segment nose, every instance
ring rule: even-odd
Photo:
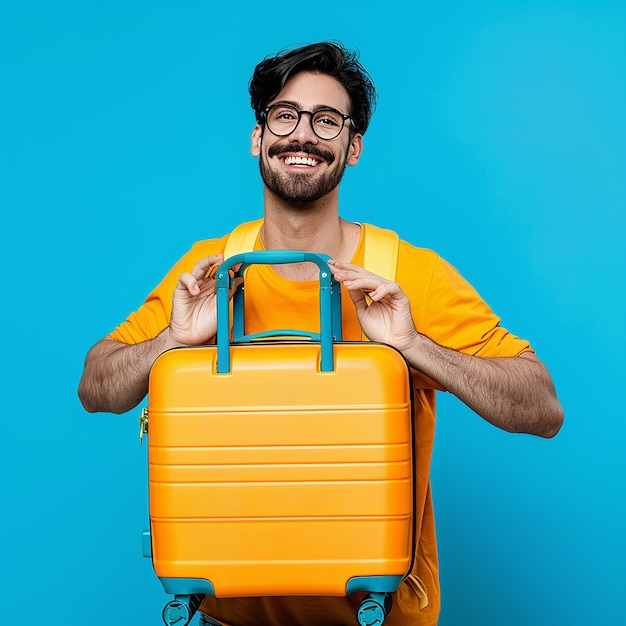
[[[313,131],[312,125],[313,113],[306,111],[300,111],[300,118],[296,127],[289,136],[300,143],[311,143],[315,144],[318,142],[318,138]]]

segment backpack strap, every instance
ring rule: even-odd
[[[225,259],[240,253],[253,251],[255,243],[263,223],[263,218],[257,220],[243,223],[234,228],[228,237],[223,254]]]
[[[392,281],[396,281],[396,273],[399,244],[399,236],[393,231],[368,224],[361,224],[364,230],[363,253],[363,267],[372,273]],[[369,341],[366,335],[362,331],[362,341]],[[370,301],[366,294],[366,296],[368,304]]]
[[[393,231],[368,224],[363,224],[364,232],[364,238],[363,267],[367,270],[377,275],[392,281],[396,280],[396,273],[399,244],[399,236]]]

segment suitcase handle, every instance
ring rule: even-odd
[[[306,262],[314,262],[319,268],[320,294],[320,334],[297,330],[276,330],[254,334],[244,334],[244,285],[239,286],[233,298],[233,343],[249,342],[257,339],[281,336],[290,336],[307,337],[321,344],[320,371],[334,371],[333,341],[341,341],[341,310],[340,287],[328,267],[329,256],[319,253],[291,250],[263,250],[237,254],[225,260],[218,268],[216,273],[217,299],[217,373],[230,373],[230,356],[229,291],[235,277],[243,277],[245,269],[252,264],[280,264]],[[239,265],[238,269],[231,275],[232,268]]]

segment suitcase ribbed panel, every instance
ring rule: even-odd
[[[335,372],[319,372],[319,344],[301,342],[233,345],[231,373],[217,375],[215,347],[177,349],[162,354],[152,367],[149,400],[149,471],[153,564],[159,578],[196,578],[210,580],[218,597],[266,595],[345,595],[347,583],[352,577],[405,575],[410,568],[413,549],[411,395],[408,367],[400,354],[388,346],[366,343],[335,343]]]

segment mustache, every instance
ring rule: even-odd
[[[319,148],[313,145],[307,144],[302,145],[295,142],[283,144],[273,144],[268,150],[268,157],[274,157],[284,153],[288,153],[299,152],[314,156],[317,156],[324,160],[331,165],[335,158],[332,152]]]

